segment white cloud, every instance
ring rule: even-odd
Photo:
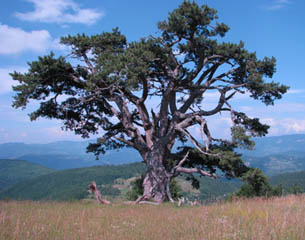
[[[89,24],[87,25],[93,24],[100,18],[104,15],[103,12],[99,11],[95,9],[90,9],[82,8],[76,3],[72,0],[25,0],[34,4],[34,11],[25,13],[21,13],[19,12],[15,13],[15,16],[22,20],[29,21],[36,21],[50,23],[76,23]]]
[[[278,10],[283,8],[287,6],[292,3],[291,0],[273,0],[271,4],[272,5],[270,5],[266,8],[269,10]]]
[[[305,132],[305,119],[295,119],[287,118],[282,121],[281,122],[281,126],[282,124],[284,131],[285,129],[285,133],[301,133]]]
[[[45,136],[45,138],[49,139],[51,141],[55,141],[59,139],[62,140],[80,140],[82,139],[80,135],[75,135],[75,133],[71,131],[65,131],[61,129],[60,125],[57,126],[49,127],[48,127],[41,130],[41,132],[43,132]]]
[[[305,89],[289,89],[287,93],[288,94],[300,94],[305,93]]]
[[[23,72],[22,73],[26,71],[26,68],[21,67],[17,67],[13,68],[14,67],[10,68],[0,68],[0,95],[3,94],[7,93],[11,91],[12,91],[12,86],[14,85],[14,81],[13,81],[11,76],[8,74],[15,71],[19,72]]]
[[[285,119],[266,118],[262,118],[261,121],[261,122],[270,126],[271,126],[270,130],[269,131],[269,135],[279,135],[290,134],[301,133],[305,133],[305,119],[283,118]]]
[[[0,54],[15,54],[25,50],[29,50],[37,52],[41,52],[47,48],[51,40],[51,37],[48,31],[44,30],[36,31],[26,32],[19,28],[14,28],[6,25],[0,24],[0,37],[1,41],[0,48]]]
[[[16,54],[25,51],[43,52],[47,50],[47,49],[62,50],[66,48],[65,46],[59,43],[59,39],[52,39],[50,33],[46,30],[33,31],[27,32],[19,28],[9,27],[11,26],[5,25],[0,23],[0,37],[1,41],[0,48],[0,54],[6,55],[11,54]]]

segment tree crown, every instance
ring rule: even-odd
[[[238,175],[243,164],[238,155],[233,153],[233,149],[238,146],[253,147],[253,142],[249,139],[254,136],[264,136],[268,130],[268,126],[259,122],[259,118],[249,118],[245,113],[236,111],[229,102],[238,93],[242,94],[249,92],[251,98],[261,101],[267,105],[271,105],[287,91],[288,87],[272,81],[267,83],[267,78],[272,78],[275,71],[275,57],[258,60],[256,54],[245,49],[242,41],[238,44],[219,41],[230,28],[223,23],[217,23],[217,11],[205,5],[200,7],[195,2],[185,1],[170,14],[167,20],[157,23],[160,33],[156,36],[151,36],[132,42],[127,42],[126,37],[116,28],[111,32],[105,32],[99,35],[88,36],[84,34],[64,37],[60,41],[71,48],[71,58],[79,61],[75,64],[66,57],[55,57],[53,53],[30,63],[28,72],[24,74],[16,72],[11,74],[14,80],[19,81],[19,85],[12,88],[17,92],[12,106],[25,108],[30,99],[37,100],[41,103],[37,110],[30,114],[31,121],[41,117],[61,119],[65,129],[74,131],[84,137],[100,132],[104,135],[98,139],[97,143],[89,146],[88,150],[99,154],[111,149],[127,146],[134,147],[142,154],[160,146],[165,146],[164,154],[170,159],[170,153],[176,139],[184,142],[189,139],[197,150],[189,150],[193,160],[180,162],[174,157],[166,164],[171,168],[180,169],[184,166],[194,167],[200,164],[212,174],[215,173],[215,165],[231,176]],[[208,127],[207,117],[224,112],[229,112],[232,120],[232,141],[213,138]],[[203,109],[201,105],[207,92],[219,92],[219,98],[212,109]],[[192,136],[188,129],[197,124],[201,131],[203,145]],[[159,106],[150,108],[150,100],[159,98]],[[187,146],[178,153],[180,157],[188,153]]]

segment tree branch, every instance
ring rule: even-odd
[[[115,139],[123,143],[132,147],[136,148],[136,145],[132,142],[125,139],[121,137],[113,136]]]
[[[189,138],[189,139],[194,145],[199,152],[205,155],[215,156],[219,156],[216,154],[212,154],[206,151],[202,151],[203,147],[189,132],[185,129],[178,127],[176,129],[181,132],[186,136]]]
[[[189,174],[198,173],[204,176],[215,178],[219,178],[218,177],[216,174],[212,174],[199,168],[191,168],[177,167],[176,170],[177,172],[182,173],[187,173]]]
[[[96,70],[92,64],[91,63],[87,55],[85,54],[87,53],[83,53],[82,56],[84,59],[90,70],[92,74],[96,74]]]

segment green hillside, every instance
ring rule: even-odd
[[[0,199],[7,198],[24,200],[22,199],[41,200],[67,200],[82,199],[88,197],[88,184],[93,180],[97,182],[103,195],[114,198],[118,196],[122,198],[127,191],[131,181],[135,179],[136,176],[140,176],[145,170],[144,164],[140,163],[129,164],[116,166],[99,166],[59,171],[19,183],[8,189],[0,193]],[[204,178],[200,178],[200,191],[192,188],[191,184],[182,177],[178,179],[178,181],[182,188],[185,196],[191,199],[195,198],[204,199],[212,199],[237,190],[240,185],[241,184],[233,181],[227,181]]]
[[[34,178],[36,177],[54,172],[54,170],[44,167],[38,164],[31,163],[26,161],[20,160],[4,159],[0,159],[0,192],[4,189],[9,187],[17,183],[18,182]]]
[[[115,166],[97,166],[85,168],[72,169],[55,172],[35,164],[27,163],[26,161],[8,160],[0,160],[0,183],[2,187],[7,185],[8,181],[12,184],[21,181],[0,193],[0,199],[7,198],[15,199],[48,200],[73,200],[82,199],[88,197],[88,184],[92,181],[96,181],[103,195],[113,198],[122,198],[130,186],[130,182],[145,172],[145,167],[143,163],[137,163]],[[184,177],[180,177],[176,180],[184,192],[184,196],[190,199],[197,198],[203,200],[214,199],[235,191],[240,187],[241,183],[236,181],[229,181],[221,179],[199,178],[200,182],[200,190],[192,189],[190,182],[186,181]],[[270,180],[273,185],[277,185],[282,184],[284,189],[288,189],[295,184],[305,191],[305,171],[301,172],[281,174],[281,175],[271,177]],[[46,175],[37,176],[41,174]]]
[[[24,200],[22,199],[41,200],[68,200],[81,199],[87,196],[88,184],[92,181],[96,181],[97,185],[101,185],[100,189],[103,194],[114,197],[120,195],[120,190],[111,186],[117,178],[127,179],[140,174],[144,171],[144,165],[140,163],[134,163],[134,164],[115,166],[99,166],[84,168],[72,169],[54,172],[53,173],[37,177],[20,183],[0,193],[0,199],[7,198]]]
[[[262,157],[244,156],[243,155],[243,159],[252,167],[256,167],[261,169],[265,174],[269,176],[273,176],[290,172],[302,171],[305,170],[305,153],[303,152],[287,152],[289,153],[275,154]]]
[[[270,180],[271,184],[276,185],[282,185],[283,189],[287,190],[288,189],[295,185],[299,187],[305,192],[305,171],[299,171],[301,172],[288,173],[282,174],[275,176],[271,177]]]

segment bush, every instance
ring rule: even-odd
[[[262,171],[256,168],[252,168],[254,169],[251,169],[242,177],[244,181],[248,182],[247,183],[241,186],[241,187],[238,191],[233,194],[233,196],[242,197],[247,197],[247,198],[263,196],[267,197],[276,196],[281,196],[283,192],[282,186],[281,185],[274,187],[270,185],[268,178],[264,175]]]
[[[295,184],[293,185],[289,188],[287,189],[287,193],[290,194],[298,195],[299,194],[303,194],[304,192],[300,187]]]

